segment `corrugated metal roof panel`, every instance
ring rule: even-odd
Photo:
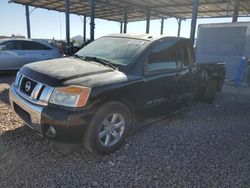
[[[128,14],[128,22],[146,20],[146,13],[149,9],[151,12],[151,19],[155,19],[165,17],[172,17],[186,19],[191,18],[192,12],[192,0],[126,0],[96,0],[96,18],[98,18],[115,21],[123,22],[124,18],[124,11],[127,10]],[[198,18],[206,17],[232,17],[234,8],[234,1],[230,0],[200,0],[199,11]],[[11,2],[22,4],[25,4],[36,7],[63,12],[65,10],[64,5],[64,0],[11,0]],[[70,0],[70,13],[79,15],[83,15],[90,16],[90,7],[89,0]],[[250,15],[250,0],[240,0],[240,7],[239,16],[246,16]]]

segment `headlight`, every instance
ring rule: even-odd
[[[75,86],[71,86],[67,87],[55,88],[50,98],[49,102],[55,104],[70,107],[83,107],[87,102],[91,89],[87,87]]]

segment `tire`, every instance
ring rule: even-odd
[[[111,153],[117,150],[123,143],[130,129],[131,121],[131,115],[129,109],[123,104],[119,102],[109,102],[100,107],[99,109],[93,117],[90,123],[84,136],[83,143],[87,150],[94,154],[98,155],[102,155]]]
[[[208,81],[204,89],[203,95],[202,97],[202,101],[206,103],[211,104],[214,102],[217,91],[217,86],[218,84],[216,80],[211,80],[209,81]]]

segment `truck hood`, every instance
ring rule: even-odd
[[[62,58],[38,62],[25,65],[21,70],[22,73],[31,78],[42,83],[52,86],[67,85],[82,85],[90,87],[94,87],[96,86],[109,84],[127,81],[127,76],[122,72],[118,70],[115,70],[110,67],[91,61],[83,61],[83,60],[71,57],[72,58]]]

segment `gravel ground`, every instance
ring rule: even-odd
[[[10,82],[15,78],[9,75],[0,77],[0,187],[99,187],[234,187],[250,187],[250,97],[243,97],[221,93],[213,105],[198,103],[193,104],[190,110],[146,127],[141,131],[127,139],[125,146],[115,153],[102,157],[95,157],[83,148],[75,146],[62,145],[42,138],[23,124],[17,116],[10,109],[7,95]]]

